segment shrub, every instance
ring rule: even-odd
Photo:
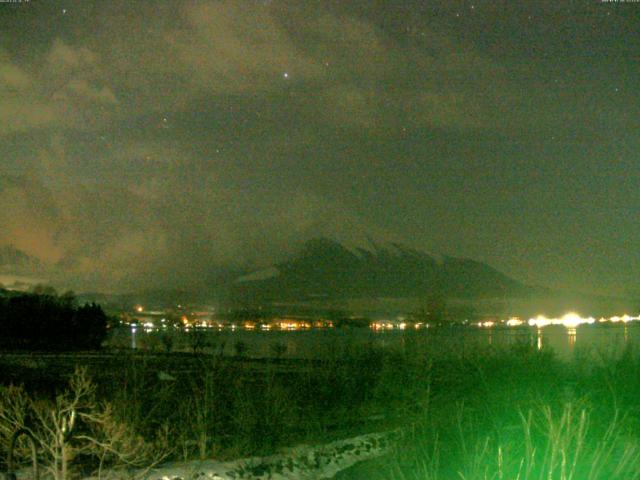
[[[116,421],[110,403],[99,403],[95,398],[95,387],[82,367],[77,369],[70,379],[68,388],[50,401],[29,397],[22,387],[12,386],[0,389],[0,445],[7,455],[13,433],[19,430],[26,432],[33,440],[48,473],[56,480],[66,480],[71,477],[72,467],[79,469],[83,467],[101,475],[103,468],[140,467],[158,462],[167,454],[149,444],[130,427],[122,422]],[[14,454],[19,461],[30,457],[25,443],[18,443]]]

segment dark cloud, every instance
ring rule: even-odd
[[[0,247],[12,245],[43,262],[34,273],[75,288],[119,290],[196,283],[219,265],[264,267],[312,236],[330,235],[352,245],[370,239],[403,241],[421,249],[482,259],[525,281],[603,291],[620,291],[638,272],[638,259],[629,239],[640,232],[630,220],[639,199],[633,180],[640,176],[636,155],[639,142],[637,72],[627,12],[574,6],[500,7],[391,2],[387,5],[367,2],[117,2],[26,3],[0,7],[0,126],[0,206]],[[565,24],[573,11],[580,20],[573,30]]]

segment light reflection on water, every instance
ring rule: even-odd
[[[626,345],[640,345],[640,324],[626,324],[607,324],[581,325],[569,328],[559,325],[552,325],[541,328],[526,326],[513,328],[497,327],[489,328],[457,327],[412,331],[387,331],[377,332],[367,328],[309,330],[305,331],[247,331],[243,330],[201,331],[199,350],[205,344],[204,351],[234,355],[237,351],[237,343],[245,344],[245,356],[254,357],[322,358],[339,355],[350,349],[366,345],[372,345],[384,348],[407,348],[411,346],[420,345],[433,354],[462,352],[479,347],[499,348],[519,344],[528,344],[538,349],[552,349],[560,358],[569,359],[578,351],[593,351],[599,354],[618,355]],[[172,335],[171,351],[188,351],[194,348],[194,332],[146,332],[142,329],[132,330],[125,327],[114,331],[110,340],[111,345],[143,350],[164,351],[167,347],[162,335]]]
[[[543,345],[543,337],[542,330],[541,328],[537,328],[537,346],[538,350],[541,350]]]

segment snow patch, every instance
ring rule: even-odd
[[[286,453],[263,457],[252,457],[229,462],[219,462],[212,460],[174,463],[165,465],[150,471],[142,478],[146,480],[313,480],[333,478],[337,473],[361,461],[378,457],[390,453],[393,444],[399,435],[399,431],[372,433],[317,446],[302,445],[291,449]]]
[[[256,281],[264,280],[276,277],[280,274],[279,270],[275,267],[268,268],[256,271],[238,278],[234,281],[237,283]]]

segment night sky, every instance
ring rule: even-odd
[[[0,3],[0,247],[12,245],[42,262],[28,271],[0,271],[33,275],[78,290],[122,291],[197,284],[219,265],[262,267],[289,254],[311,237],[329,236],[350,245],[396,240],[431,253],[474,258],[522,281],[552,287],[621,295],[639,292],[640,256],[640,3],[585,1],[296,1],[49,1]]]

